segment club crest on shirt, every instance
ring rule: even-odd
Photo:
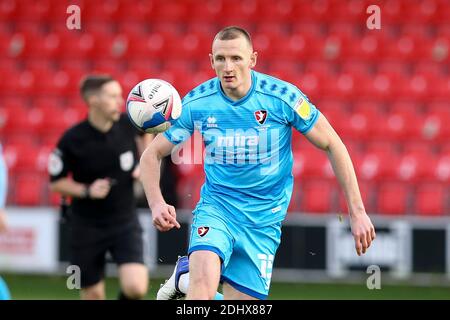
[[[134,160],[133,152],[131,151],[126,151],[120,155],[120,164],[121,168],[123,171],[127,171],[131,170],[133,166]]]
[[[254,112],[254,115],[257,122],[261,125],[263,125],[265,122],[267,118],[267,111],[265,110],[258,110]]]
[[[201,237],[205,236],[208,232],[209,231],[209,227],[203,226],[202,226],[198,228],[197,231],[198,235]]]

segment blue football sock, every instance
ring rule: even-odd
[[[0,300],[10,300],[11,298],[10,293],[6,284],[4,280],[0,277]]]
[[[213,300],[224,300],[223,296],[224,295],[218,292],[216,292],[216,294]]]

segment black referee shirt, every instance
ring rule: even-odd
[[[49,161],[50,181],[54,181],[72,174],[73,181],[89,184],[100,178],[109,178],[113,182],[110,191],[106,198],[95,200],[74,198],[72,202],[72,210],[74,217],[94,223],[106,224],[123,222],[136,217],[132,173],[138,162],[137,146],[135,140],[139,132],[132,125],[126,115],[122,114],[120,120],[114,124],[108,132],[104,133],[96,129],[86,120],[67,130],[58,143],[57,147],[51,155]]]

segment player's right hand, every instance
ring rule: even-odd
[[[96,179],[89,187],[89,197],[92,199],[103,199],[107,196],[109,192],[111,187],[111,183],[109,179]]]
[[[158,230],[163,232],[171,230],[173,227],[180,228],[180,224],[176,221],[176,211],[174,207],[165,203],[160,203],[155,205],[151,208],[152,214],[152,218],[153,224]]]

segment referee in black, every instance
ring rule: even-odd
[[[71,264],[79,266],[81,273],[81,299],[105,299],[104,278],[107,251],[117,265],[121,291],[119,297],[123,299],[140,299],[146,295],[148,287],[148,270],[143,261],[143,249],[142,230],[138,220],[133,190],[133,181],[139,177],[139,150],[143,150],[152,139],[151,135],[139,133],[121,111],[124,103],[120,84],[110,76],[98,75],[89,75],[81,82],[81,94],[89,109],[87,119],[67,130],[63,135],[49,159],[49,171],[51,183],[51,190],[71,198],[69,229]]]

